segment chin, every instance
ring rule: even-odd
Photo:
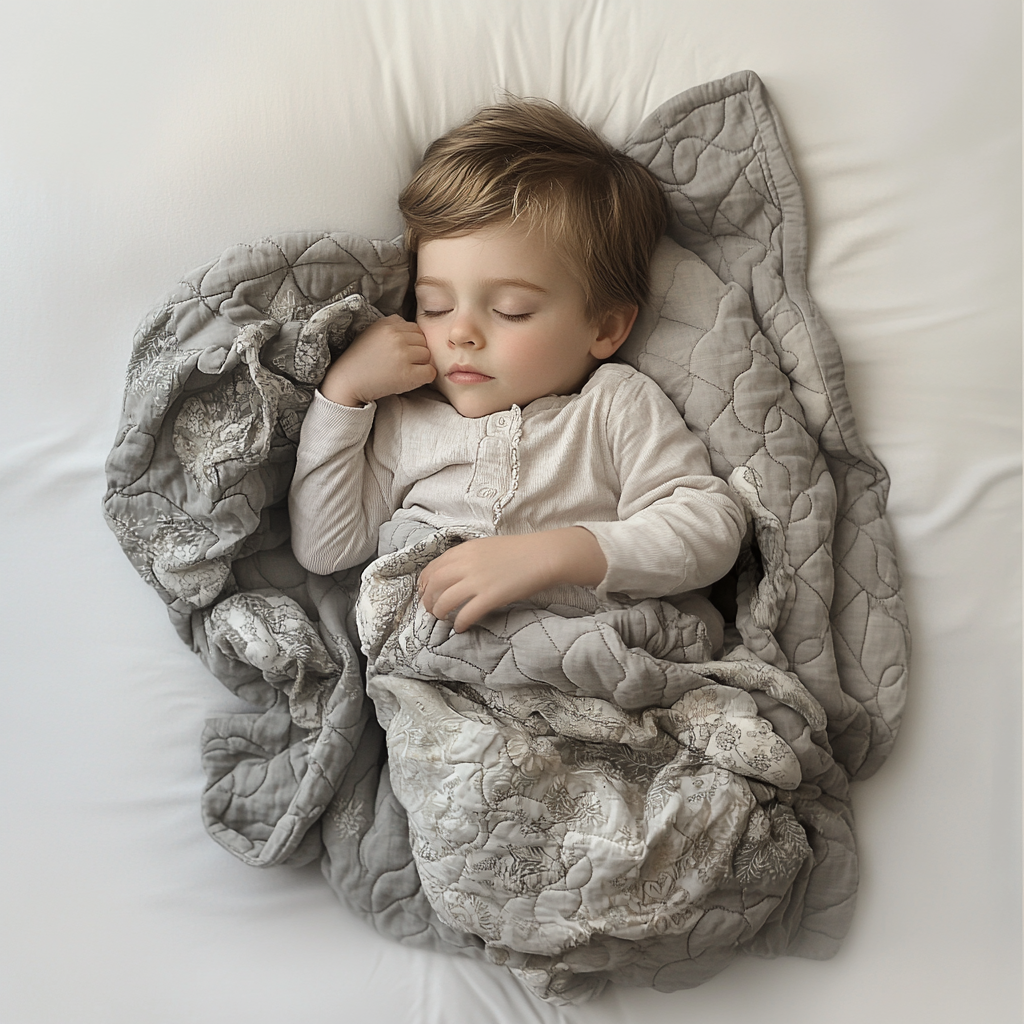
[[[466,418],[482,418],[497,412],[503,411],[511,407],[502,405],[497,407],[483,403],[461,402],[453,402],[449,400],[451,404],[459,414]]]
[[[461,415],[466,418],[481,418],[497,412],[506,410],[511,407],[511,403],[502,404],[487,400],[486,396],[469,393],[453,394],[445,389],[438,389],[451,406]]]

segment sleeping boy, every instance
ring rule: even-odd
[[[462,633],[497,608],[519,601],[568,606],[586,613],[651,597],[667,598],[704,621],[714,648],[721,644],[722,618],[700,592],[731,569],[745,528],[744,514],[725,483],[712,474],[707,449],[686,427],[674,405],[651,379],[612,357],[625,341],[647,293],[650,260],[666,222],[664,197],[651,174],[552,103],[517,101],[483,110],[433,143],[400,200],[407,249],[415,255],[415,323],[391,315],[372,324],[332,363],[305,417],[289,501],[293,548],[301,565],[327,575],[391,550],[396,525],[410,521],[435,529],[458,527],[475,537],[448,549],[424,568],[418,583],[425,609]]]

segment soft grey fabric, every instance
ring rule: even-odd
[[[869,777],[887,756],[899,726],[906,690],[909,635],[891,532],[884,516],[888,474],[860,439],[846,390],[840,350],[807,289],[807,233],[803,201],[785,135],[764,87],[753,73],[745,72],[690,90],[664,104],[636,130],[625,150],[656,173],[667,190],[671,207],[670,236],[712,268],[715,278],[693,259],[668,272],[663,264],[651,303],[622,355],[658,381],[683,411],[686,422],[709,445],[714,470],[725,477],[738,464],[756,468],[786,533],[792,577],[792,607],[773,631],[762,633],[755,649],[764,659],[791,666],[827,710],[836,759],[856,778]],[[715,322],[694,322],[694,310],[716,308],[692,301],[695,295],[720,296]],[[779,392],[777,402],[766,401],[763,390]],[[760,334],[751,332],[748,302]]]
[[[407,942],[483,955],[505,963],[539,994],[558,1000],[584,1000],[609,980],[668,989],[697,984],[736,954],[830,956],[848,927],[857,879],[847,780],[874,772],[892,746],[904,699],[908,640],[892,543],[883,515],[888,482],[883,469],[860,442],[847,399],[839,350],[805,289],[806,234],[799,188],[775,113],[756,75],[744,73],[689,91],[666,104],[640,126],[626,147],[664,182],[673,211],[670,233],[654,261],[653,294],[622,355],[659,382],[712,453],[713,468],[743,495],[753,525],[736,571],[715,593],[720,604],[737,608],[727,657],[705,664],[692,635],[676,646],[664,640],[671,615],[650,615],[639,647],[694,676],[670,700],[671,707],[710,684],[721,724],[756,713],[749,722],[790,767],[775,781],[707,754],[708,744],[672,742],[691,759],[678,778],[720,772],[737,821],[712,882],[689,902],[675,902],[629,937],[586,926],[588,937],[551,958],[492,940],[485,951],[480,919],[441,921],[421,887],[405,810],[396,796],[353,640],[357,572],[321,577],[305,573],[291,555],[284,504],[301,417],[331,357],[376,314],[398,312],[407,284],[407,264],[396,245],[341,235],[290,235],[234,248],[187,279],[140,327],[129,366],[122,427],[109,460],[105,513],[133,564],[167,601],[173,623],[219,679],[258,710],[210,721],[202,742],[209,783],[202,804],[207,828],[222,845],[250,864],[304,863],[318,857],[335,892],[383,932]],[[612,741],[570,740],[603,761],[634,757],[643,690]],[[516,719],[505,698],[487,698],[471,679],[492,718]],[[550,714],[562,724],[572,717],[564,702]],[[670,727],[680,734],[697,719],[682,716]],[[632,637],[637,624],[618,623]]]
[[[520,603],[491,613],[462,635],[422,608],[416,586],[420,569],[463,537],[460,531],[402,522],[401,548],[374,561],[364,573],[356,617],[368,662],[368,692],[386,729],[391,784],[408,815],[413,852],[425,893],[441,921],[485,939],[487,955],[505,964],[539,996],[560,1001],[585,999],[629,966],[632,977],[665,970],[687,942],[688,962],[669,971],[689,985],[731,955],[738,933],[712,920],[727,905],[733,923],[767,949],[789,946],[793,920],[776,920],[799,876],[807,887],[804,898],[827,904],[829,925],[840,931],[846,922],[839,895],[853,898],[853,872],[838,886],[833,874],[837,865],[852,862],[853,841],[844,809],[848,780],[828,754],[825,711],[792,674],[758,660],[731,630],[724,656],[714,661],[703,621],[665,601],[650,599],[595,612]],[[845,847],[829,851],[823,840],[823,824]],[[828,871],[814,870],[815,849],[825,854]]]

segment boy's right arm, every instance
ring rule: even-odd
[[[356,409],[334,404],[317,392],[307,412],[302,428],[296,459],[296,467],[289,493],[289,511],[292,549],[299,563],[312,572],[324,575],[358,564],[376,550],[378,526],[390,516],[390,473],[366,449],[376,410],[375,404]]]
[[[289,499],[293,551],[302,566],[319,574],[328,574],[362,562],[376,552],[379,526],[393,514],[391,485],[400,452],[397,423],[378,424],[374,444],[366,444],[375,420],[375,399],[408,391],[432,380],[435,374],[420,328],[397,317],[387,317],[364,331],[330,367],[303,423]]]

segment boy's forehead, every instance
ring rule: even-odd
[[[473,232],[426,241],[420,245],[417,263],[417,283],[430,284],[450,283],[453,276],[472,276],[489,284],[514,286],[537,290],[546,290],[541,283],[564,268],[542,232],[531,232],[525,226],[517,224],[502,224],[483,227]]]

